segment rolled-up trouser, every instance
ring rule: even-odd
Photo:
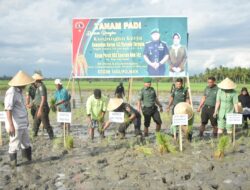
[[[15,129],[15,136],[13,137],[10,136],[9,149],[9,153],[12,154],[17,152],[20,148],[21,146],[21,149],[26,149],[30,147],[31,146],[29,137],[29,133],[28,128],[23,128],[25,129]]]
[[[53,138],[54,134],[53,135],[53,130],[50,124],[49,117],[49,112],[50,110],[48,106],[44,106],[42,110],[42,113],[40,118],[37,117],[37,115],[39,108],[37,108],[34,120],[33,127],[34,136],[38,136],[37,135],[39,128],[40,123],[42,122],[42,123],[44,127],[47,131],[49,135],[50,138]]]

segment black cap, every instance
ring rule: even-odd
[[[95,89],[94,92],[94,96],[96,99],[100,99],[101,97],[101,90],[99,89]]]

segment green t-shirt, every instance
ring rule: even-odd
[[[209,106],[215,107],[216,102],[216,98],[218,90],[218,88],[216,84],[215,86],[214,86],[211,88],[207,86],[204,91],[204,96],[206,97],[204,105]]]
[[[36,90],[35,97],[33,101],[35,106],[39,106],[41,102],[42,96],[45,96],[45,104],[47,104],[47,90],[44,84],[42,83],[40,83]]]
[[[171,95],[173,98],[173,104],[175,107],[178,103],[182,102],[186,102],[187,99],[189,99],[188,92],[188,90],[186,88],[182,87],[179,89],[176,88],[176,90],[175,88]]]
[[[144,107],[153,107],[155,105],[156,99],[157,98],[156,93],[153,87],[146,88],[144,87],[139,93],[139,98],[137,98],[141,101],[142,101]]]

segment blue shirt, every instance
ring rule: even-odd
[[[59,109],[59,111],[64,112],[69,112],[71,111],[70,104],[70,96],[67,90],[63,88],[60,89],[56,91],[54,96],[56,103],[63,101],[66,101],[63,103],[58,105]]]

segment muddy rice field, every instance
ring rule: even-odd
[[[211,126],[207,127],[204,139],[200,140],[198,136],[199,118],[199,113],[196,113],[193,138],[191,143],[184,140],[183,144],[184,148],[183,152],[178,152],[178,143],[173,141],[173,145],[176,146],[177,153],[159,153],[154,131],[155,127],[154,123],[151,124],[149,137],[143,138],[134,136],[132,125],[128,130],[125,139],[119,139],[116,135],[116,126],[111,126],[104,139],[100,138],[97,132],[93,141],[88,139],[84,108],[86,97],[91,93],[86,93],[81,103],[79,96],[76,100],[76,109],[73,110],[73,122],[70,130],[70,134],[74,140],[74,148],[67,150],[64,148],[62,143],[57,143],[58,139],[62,139],[63,130],[61,126],[56,122],[55,113],[50,114],[51,121],[57,140],[50,141],[47,134],[41,127],[38,138],[32,140],[33,159],[32,163],[26,163],[22,159],[20,150],[18,153],[18,167],[12,170],[9,164],[8,149],[8,137],[3,126],[3,146],[0,147],[0,189],[12,190],[13,189],[20,190],[24,189],[37,190],[96,190],[146,190],[150,189],[155,190],[222,190],[250,190],[250,133],[246,130],[237,127],[236,140],[236,144],[234,148],[231,143],[225,153],[225,157],[221,159],[217,159],[213,156],[217,146],[218,140],[211,137]],[[170,115],[166,113],[162,113],[163,124],[162,129],[162,133],[169,133],[170,121]],[[196,108],[201,97],[198,95],[193,97],[194,104]],[[141,151],[140,147],[147,147],[153,150],[149,153]],[[161,99],[165,109],[167,101],[167,98]],[[136,97],[132,99],[132,104],[135,105]],[[32,125],[31,116],[30,121]]]

